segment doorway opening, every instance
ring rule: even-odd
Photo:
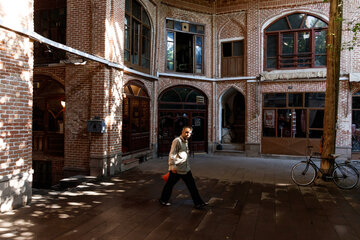
[[[191,152],[207,152],[207,108],[208,101],[204,93],[199,90],[189,86],[175,86],[164,91],[159,97],[159,110],[158,145],[158,155],[169,154],[170,147],[173,139],[181,134],[181,131],[184,126],[192,126],[193,130],[193,134],[189,141],[189,147]]]
[[[245,147],[245,116],[246,110],[245,99],[242,93],[233,88],[232,88],[225,92],[220,101],[221,110],[220,117],[220,130],[219,134],[220,138],[220,143],[226,148],[227,145],[230,149],[239,150],[243,151]]]

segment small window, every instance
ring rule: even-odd
[[[166,56],[166,66],[167,70],[172,71],[187,73],[191,73],[202,74],[204,70],[203,62],[204,58],[203,53],[204,55],[204,26],[196,24],[192,24],[185,22],[167,19],[166,20],[167,35]]]
[[[221,70],[221,76],[224,77],[228,77],[243,76],[244,74],[244,58],[243,54],[244,52],[244,47],[243,40],[240,41],[228,42],[226,42],[222,43],[222,49]]]

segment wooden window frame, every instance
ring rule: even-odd
[[[299,110],[306,110],[306,137],[302,137],[308,139],[318,139],[316,138],[310,138],[309,135],[309,131],[312,130],[319,130],[323,131],[323,128],[311,128],[309,125],[309,114],[311,110],[323,110],[324,112],[325,107],[309,107],[305,106],[306,101],[305,97],[307,93],[311,93],[309,92],[289,92],[284,94],[286,94],[286,103],[284,107],[265,107],[263,103],[262,115],[264,118],[264,110],[274,110],[275,112],[275,136],[264,136],[264,121],[263,119],[262,126],[262,137],[265,138],[282,138],[278,136],[278,110],[292,110],[290,111]],[[302,106],[289,106],[289,94],[302,94]],[[263,93],[262,99],[263,98],[264,100],[264,95],[267,94],[274,94],[279,93],[281,92],[276,92],[272,93]],[[282,137],[285,138],[294,138],[293,135],[293,131],[291,131],[291,136],[289,137]],[[325,92],[310,92],[312,93],[323,93]]]
[[[229,41],[221,42],[221,77],[229,77],[244,76],[245,74],[245,63],[244,58],[245,43],[244,39],[240,39],[242,40]],[[230,59],[234,60],[238,59],[242,59],[242,68],[240,69],[239,74],[232,75],[227,72],[227,74],[224,74],[225,70],[224,71],[225,60],[228,60],[226,59]],[[243,46],[243,50],[242,48],[243,54],[240,56],[234,56],[234,43],[236,43],[237,42],[242,42]],[[224,57],[224,44],[227,43],[231,43],[231,54],[233,55],[226,57]]]
[[[168,61],[167,57],[167,53],[166,51],[165,58],[165,68],[167,72],[177,72],[187,74],[204,75],[205,70],[204,69],[205,38],[205,25],[176,20],[168,18],[166,19],[165,20],[165,42],[166,44],[165,49],[167,50],[168,46],[168,42],[167,38],[168,32],[172,32],[174,35],[173,44],[173,59],[172,61]],[[177,40],[176,35],[177,32],[179,32],[192,35],[192,40],[193,46],[192,53],[193,59],[192,61],[193,71],[188,73],[181,72],[177,71],[176,66],[176,44]],[[196,37],[201,37],[202,39],[202,46],[201,53],[202,57],[201,64],[202,68],[201,69],[201,73],[196,73]],[[204,29],[203,33],[196,32],[196,33],[189,31],[184,31],[175,29],[174,24],[175,26],[175,22],[177,22],[181,24],[187,24],[195,26],[196,28],[201,27]],[[167,27],[167,21],[174,21],[173,27],[171,28]],[[173,70],[168,69],[168,64],[169,62],[173,62],[174,68],[173,66]]]
[[[146,14],[148,19],[150,19],[148,13],[147,15],[146,10],[140,2],[136,0],[126,0],[129,1],[130,10],[128,11],[125,10],[125,21],[127,15],[129,18],[128,28],[129,30],[128,38],[129,44],[129,49],[124,43],[124,61],[127,66],[136,70],[147,73],[150,73],[151,61],[151,26],[142,21],[143,17],[143,14]],[[150,37],[145,39],[148,39],[150,44],[148,47],[145,42],[145,46],[149,48],[149,59],[145,58],[149,61],[149,66],[150,67],[146,68],[142,66],[142,58],[143,36],[144,38],[143,31],[143,27],[147,28],[150,33]],[[132,1],[136,1],[141,7],[140,11],[141,13],[141,20],[132,14],[133,5],[132,7]],[[138,46],[137,50],[138,56],[138,63],[136,64],[132,62],[132,57],[135,50],[134,45],[137,44]],[[137,42],[135,44],[134,35],[135,37],[134,21],[137,21],[139,24],[139,29],[137,34],[138,38]],[[129,54],[129,60],[126,60],[125,55],[126,50]],[[124,34],[125,44],[126,42],[126,34]],[[124,32],[127,30],[125,28]]]
[[[316,18],[322,21],[327,24],[327,21],[317,16],[305,13],[299,12],[289,14],[284,17],[277,19],[265,29],[264,34],[264,69],[268,71],[275,70],[283,70],[300,69],[311,68],[326,67],[326,61],[324,65],[315,66],[315,56],[326,56],[326,54],[315,54],[315,44],[316,32],[327,31],[329,27],[307,28],[302,28],[306,18],[309,16]],[[293,67],[283,67],[281,61],[285,61],[286,57],[282,53],[282,35],[292,33],[294,37],[293,54],[289,55],[288,59],[294,63],[290,64],[295,66]],[[276,60],[275,68],[267,66],[267,59],[268,61],[267,52],[267,42],[268,36],[276,36],[276,45],[277,49],[275,57],[270,57]],[[304,53],[298,53],[298,33],[302,32],[309,32],[310,34],[309,39],[310,37],[310,52]],[[285,30],[279,30],[266,32],[267,29],[277,22],[285,17],[289,29]],[[291,14],[304,14],[302,21],[299,28],[293,29],[288,18]],[[299,59],[305,59],[309,58],[309,63],[298,62]],[[311,57],[300,58],[299,55],[304,55],[307,54]],[[302,65],[309,65],[307,66],[300,66]]]

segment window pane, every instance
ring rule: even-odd
[[[299,29],[305,15],[306,14],[293,14],[288,16],[289,21],[292,28],[293,29]]]
[[[310,32],[299,32],[298,35],[298,51],[299,53],[306,52],[310,52]]]
[[[326,24],[326,23],[319,19],[314,26],[314,28],[323,28],[324,27],[325,28],[329,26]]]
[[[186,101],[187,96],[192,90],[192,89],[184,87],[177,87],[175,88],[174,88],[177,93],[181,96],[181,101],[184,102]]]
[[[277,54],[277,35],[268,35],[267,38],[267,57],[275,57]]]
[[[181,24],[180,22],[176,21],[174,21],[174,29],[177,30],[181,30],[182,29]]]
[[[360,150],[360,111],[356,110],[354,111],[352,111],[352,132],[351,130],[352,136],[352,151],[355,152],[353,151],[359,152]]]
[[[174,40],[174,33],[172,32],[168,32],[167,37],[167,41],[170,42],[168,41],[173,42]]]
[[[142,22],[147,25],[150,26],[150,21],[146,12],[144,8],[142,8]]]
[[[315,34],[315,54],[326,54],[326,37],[327,31],[325,30],[321,31],[316,31]]]
[[[291,137],[291,125],[292,117],[291,110],[289,109],[279,109],[278,111],[277,136],[280,137]]]
[[[167,91],[161,96],[160,101],[165,102],[181,102],[181,99],[180,99],[178,94],[173,90],[169,90]]]
[[[190,24],[190,32],[196,33],[196,25],[192,24]]]
[[[231,57],[232,55],[232,43],[230,42],[226,42],[228,43],[223,43],[223,57]]]
[[[293,111],[293,122],[292,120],[293,125],[292,127],[293,135],[291,136],[298,138],[306,138],[307,126],[306,127],[307,114],[306,116],[307,110],[305,109],[295,109],[297,110]]]
[[[196,36],[196,40],[195,55],[195,73],[202,73],[202,62],[203,60],[202,55],[203,47],[202,49],[203,42],[203,38],[199,36]]]
[[[167,19],[166,22],[166,28],[173,29],[174,27],[174,21],[170,20]]]
[[[143,57],[141,62],[143,63],[141,64],[143,68],[150,68],[150,63],[149,59],[144,58]]]
[[[196,64],[196,73],[200,73],[198,74],[202,73],[202,64]]]
[[[267,28],[266,32],[275,31],[284,30],[288,30],[289,28],[288,24],[285,18],[283,18],[279,20],[273,24],[268,28]]]
[[[288,103],[289,107],[302,107],[303,105],[303,95],[302,93],[298,93],[294,94],[290,93],[288,95]]]
[[[134,95],[137,96],[138,96],[139,92],[140,92],[141,88],[135,85],[130,85],[129,87],[131,88]]]
[[[130,55],[129,51],[125,50],[124,56],[124,60],[126,61],[130,61]]]
[[[324,110],[309,110],[309,128],[323,128],[323,124]]]
[[[197,64],[201,65],[202,63],[202,47],[198,46],[197,45],[195,49],[196,53],[196,64]]]
[[[318,67],[322,66],[326,66],[326,56],[315,56],[315,66]]]
[[[126,49],[130,49],[130,17],[127,15],[126,14],[125,21],[125,47]]]
[[[130,0],[126,0],[125,3],[125,11],[128,13],[130,13]]]
[[[307,17],[304,23],[303,28],[312,28],[319,22],[317,21],[321,21],[321,20],[315,17],[311,16],[307,16]]]
[[[149,39],[150,39],[151,35],[150,37],[151,32],[150,34],[150,29],[148,27],[144,26],[142,28],[142,35]]]
[[[271,110],[265,109],[263,115],[263,136],[266,137],[276,137],[276,110],[272,109]]]
[[[172,42],[168,42],[167,45],[167,61],[174,61],[174,43]]]
[[[202,37],[196,36],[196,45],[201,46],[202,46]]]
[[[309,130],[309,138],[321,138],[323,135],[323,131],[321,130]]]
[[[290,34],[282,34],[282,54],[286,54],[286,55],[295,53],[294,52],[294,36],[291,32]]]
[[[352,109],[360,109],[360,97],[359,97],[355,96],[357,97],[352,97]]]
[[[268,93],[270,94],[265,94],[263,95],[264,103],[264,107],[285,107],[286,105],[286,94],[284,93]]]
[[[141,5],[135,0],[133,0],[132,3],[132,12],[133,16],[139,19],[140,21],[141,19]]]
[[[267,59],[267,60],[266,64],[267,68],[276,68],[277,67],[276,63],[276,59]]]
[[[174,70],[174,62],[168,62],[167,65],[167,69],[170,70]]]
[[[204,32],[204,26],[198,25],[197,26],[197,33],[203,34]]]
[[[236,41],[238,42],[234,42],[233,45],[233,56],[243,56],[243,41]]]
[[[321,93],[323,92],[319,93],[305,93],[305,106],[308,107],[325,107],[325,93]]]

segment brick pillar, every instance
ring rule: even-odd
[[[67,66],[66,75],[66,99],[67,103],[66,116],[65,145],[65,175],[88,174],[95,176],[113,174],[119,170],[121,155],[121,103],[123,78],[122,73],[118,70],[110,68],[102,64],[87,60],[86,64],[82,66]],[[118,46],[118,36],[113,36],[114,32],[119,33],[114,28],[119,26],[113,23],[115,17],[122,22],[116,14],[121,12],[118,0],[114,1],[103,1],[99,0],[85,1],[68,0],[68,13],[67,44],[83,51],[111,60],[119,61],[121,57],[114,45]],[[96,117],[106,122],[106,129],[104,133],[87,132],[87,122]],[[115,1],[118,7],[115,12]],[[71,56],[70,59],[76,59],[76,56]]]
[[[0,212],[4,212],[24,205],[30,203],[31,199],[32,169],[32,125],[33,67],[33,43],[27,38],[19,35],[13,32],[0,28],[0,132]],[[0,21],[7,26],[23,29],[33,30],[33,0],[18,0],[16,1],[0,1]],[[18,12],[11,11],[16,6],[23,6]]]
[[[261,149],[260,150],[261,136],[261,108],[261,103],[260,105],[261,98],[259,88],[260,86],[256,83],[251,82],[247,84],[247,129],[246,133],[247,133],[245,146],[246,156],[259,156]]]
[[[247,75],[250,76],[255,76],[259,74],[260,58],[260,54],[259,54],[262,50],[259,45],[260,41],[260,32],[259,23],[260,19],[259,15],[260,13],[258,0],[254,1],[250,1],[249,6],[247,17],[248,28],[247,29],[249,34],[247,36],[247,60],[248,62],[247,67],[248,67],[247,71]]]

